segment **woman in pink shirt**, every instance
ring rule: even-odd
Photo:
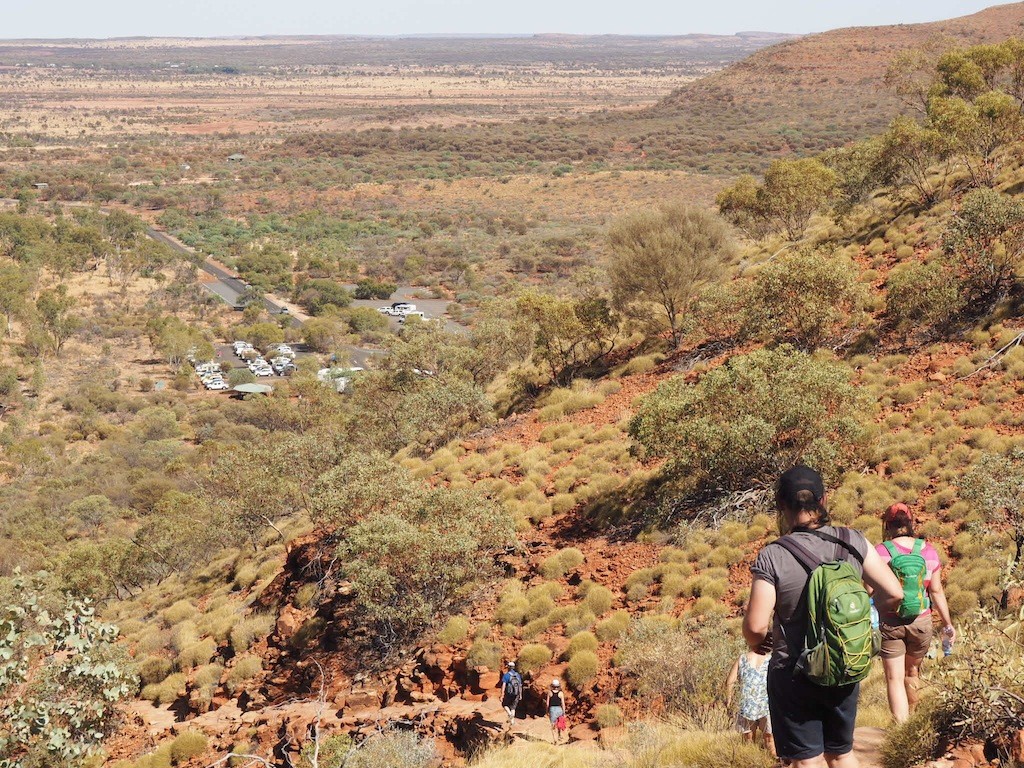
[[[890,563],[894,552],[898,555],[919,554],[925,561],[924,583],[927,595],[917,616],[904,617],[878,609],[882,639],[881,652],[887,683],[888,702],[895,721],[901,723],[906,721],[918,702],[918,685],[920,666],[930,647],[933,634],[931,608],[936,609],[943,624],[943,632],[952,643],[955,636],[941,580],[941,565],[938,554],[932,545],[915,537],[913,516],[906,504],[897,503],[890,506],[883,515],[883,522],[885,542],[876,546],[877,553],[885,562]]]

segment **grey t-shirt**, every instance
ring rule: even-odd
[[[798,610],[809,576],[803,565],[787,550],[775,543],[770,543],[760,551],[751,569],[754,580],[764,580],[774,585],[777,596],[772,630],[773,638],[773,651],[771,667],[785,666],[791,655],[798,654],[802,650],[806,631],[806,609]],[[847,559],[858,573],[862,573],[862,564],[841,545],[824,540],[809,531],[796,531],[792,535],[798,542],[824,562]],[[865,558],[871,545],[860,532],[850,529],[850,544]],[[838,537],[837,528],[825,525],[818,531]],[[795,646],[792,650],[787,645],[786,638],[790,638]]]

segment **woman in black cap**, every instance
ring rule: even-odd
[[[796,768],[819,768],[826,763],[832,768],[856,768],[858,763],[852,751],[859,683],[836,687],[820,687],[796,670],[796,663],[803,648],[807,627],[807,609],[804,597],[810,573],[788,548],[773,542],[761,550],[752,568],[753,582],[743,628],[749,648],[760,648],[771,629],[774,649],[768,672],[768,688],[770,717],[778,755]],[[873,590],[876,604],[897,604],[903,597],[899,581],[860,532],[831,526],[822,479],[816,471],[804,466],[796,466],[781,475],[775,492],[781,534],[789,536],[809,554],[824,563],[845,559]]]

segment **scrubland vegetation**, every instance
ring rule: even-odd
[[[301,328],[251,302],[242,314],[215,305],[196,283],[196,261],[147,239],[142,218],[121,210],[59,205],[66,188],[56,183],[44,202],[24,193],[30,171],[3,172],[0,182],[21,200],[0,218],[0,312],[6,320],[0,386],[5,494],[0,510],[4,640],[0,639],[0,757],[27,766],[113,765],[140,768],[291,754],[295,764],[427,766],[438,757],[422,705],[470,704],[480,681],[512,659],[526,676],[530,708],[548,677],[565,679],[573,726],[589,726],[608,749],[601,753],[520,744],[477,754],[478,765],[769,765],[766,755],[734,734],[720,688],[742,642],[737,631],[755,551],[777,534],[769,488],[780,470],[799,460],[819,468],[830,483],[832,516],[878,541],[882,508],[906,501],[944,558],[946,593],[962,635],[955,655],[926,665],[925,705],[908,725],[889,729],[884,764],[910,767],[957,740],[982,740],[1006,756],[1005,735],[1023,726],[1019,633],[1024,487],[1023,167],[1020,162],[1022,45],[1004,44],[908,55],[893,64],[889,80],[900,99],[927,99],[876,137],[810,157],[776,161],[720,193],[719,214],[673,200],[640,213],[593,216],[582,229],[517,211],[419,215],[400,198],[339,214],[324,189],[324,207],[284,213],[230,207],[264,191],[263,164],[239,170],[240,186],[173,192],[156,218],[185,241],[230,263],[254,288],[291,297],[312,315]],[[329,133],[291,137],[282,152],[345,168],[366,142],[387,148],[417,185],[435,184],[433,162],[497,163],[438,128],[373,134]],[[313,355],[267,397],[224,398],[197,389],[187,358],[211,359],[233,337],[258,345],[303,339]],[[386,296],[406,280],[451,300],[461,329],[410,321],[395,332],[359,297]],[[517,146],[487,145],[519,170],[556,184],[575,173],[532,160],[586,160],[590,151],[546,122]],[[318,382],[315,371],[356,343],[384,351],[344,397]],[[198,718],[190,729],[143,743],[119,705],[127,700]],[[205,726],[230,700],[255,713],[314,703],[316,721],[282,720],[228,732]],[[318,729],[331,710],[352,718],[402,706],[422,731]],[[889,725],[878,671],[864,686],[861,725]],[[99,186],[85,169],[81,196],[103,200]],[[455,746],[480,748],[447,722]],[[123,188],[108,198],[138,204]]]

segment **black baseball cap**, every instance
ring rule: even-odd
[[[813,495],[816,502],[820,503],[826,495],[823,480],[818,472],[804,465],[796,465],[783,473],[779,478],[776,491],[776,498],[788,508],[795,509],[800,508],[799,491],[810,491]]]

